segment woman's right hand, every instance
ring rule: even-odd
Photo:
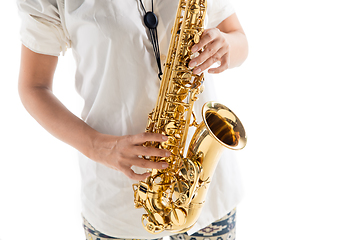
[[[91,159],[115,170],[123,172],[128,178],[135,180],[143,180],[151,174],[147,172],[142,174],[135,173],[131,168],[133,166],[137,166],[142,168],[163,169],[167,168],[168,164],[165,162],[155,162],[138,157],[141,156],[153,156],[166,157],[170,156],[170,152],[167,150],[150,147],[144,147],[143,144],[148,141],[162,142],[167,140],[167,136],[161,134],[145,132],[136,135],[116,136],[103,134],[99,134],[94,138],[92,150],[90,151],[89,156]]]
[[[19,94],[25,107],[32,116],[49,132],[57,138],[66,143],[72,146],[93,160],[111,168],[122,172],[131,179],[138,180],[144,180],[150,173],[136,174],[131,168],[131,166],[137,166],[145,168],[163,169],[167,167],[167,163],[163,162],[154,162],[137,157],[140,156],[154,156],[167,157],[170,152],[166,150],[142,146],[143,142],[152,141],[162,142],[167,140],[166,136],[160,134],[150,133],[143,133],[135,135],[123,136],[119,137],[100,133],[93,129],[82,120],[69,111],[52,92],[53,77],[58,61],[58,57],[36,53],[23,46],[22,51],[20,72],[19,79]]]

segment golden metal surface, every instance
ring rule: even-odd
[[[169,164],[168,168],[163,170],[153,169],[150,176],[145,180],[133,185],[134,195],[134,203],[136,208],[144,208],[146,212],[142,217],[142,224],[148,232],[156,234],[165,230],[178,233],[187,231],[195,224],[201,212],[205,199],[208,187],[222,151],[225,147],[237,151],[246,145],[246,136],[245,131],[239,119],[227,107],[215,102],[208,102],[203,107],[202,114],[203,122],[198,124],[192,109],[195,102],[203,87],[203,73],[199,76],[192,73],[192,69],[188,67],[192,53],[190,49],[195,43],[199,42],[200,37],[204,30],[204,24],[206,8],[206,0],[180,0],[174,25],[163,76],[155,109],[149,114],[146,132],[160,133],[168,136],[168,140],[162,143],[154,142],[146,142],[146,146],[166,149],[171,152],[171,156],[166,158],[150,157],[150,161],[165,161]],[[189,146],[185,158],[185,146],[188,130],[191,125],[197,127]]]

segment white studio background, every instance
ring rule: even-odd
[[[360,155],[359,151],[360,119],[359,109],[360,51],[360,17],[356,0],[331,1],[319,0],[307,0],[299,2],[281,0],[269,1],[243,1],[233,1],[237,13],[247,35],[250,48],[248,60],[239,68],[230,70],[218,76],[217,82],[222,102],[234,110],[242,120],[248,135],[248,145],[238,153],[240,166],[239,172],[243,177],[245,193],[242,203],[238,207],[237,239],[250,240],[274,239],[283,240],[309,239],[360,240]],[[0,240],[37,239],[85,239],[81,226],[79,195],[79,174],[75,150],[54,138],[39,126],[22,107],[17,92],[17,82],[20,55],[19,22],[15,1],[3,1],[0,18],[2,55],[0,59],[2,76],[0,91],[1,126],[0,189]],[[60,59],[54,82],[54,92],[71,111],[78,115],[83,104],[74,89],[74,63],[70,50]]]

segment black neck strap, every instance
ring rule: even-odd
[[[152,43],[155,56],[159,71],[159,72],[158,76],[161,81],[161,75],[163,74],[161,68],[160,54],[158,40],[157,29],[158,21],[157,17],[153,12],[153,0],[152,1],[152,10],[147,12],[143,4],[142,0],[139,0],[141,4],[141,6],[144,12],[144,22],[146,26],[149,30],[151,43]]]

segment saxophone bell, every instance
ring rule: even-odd
[[[194,182],[197,183],[192,185],[196,190],[188,192],[192,192],[191,201],[188,205],[187,212],[186,222],[179,227],[174,225],[172,226],[171,231],[178,232],[185,232],[191,228],[196,222],[200,215],[207,194],[208,188],[222,152],[227,148],[233,150],[240,150],[245,147],[247,141],[245,129],[237,116],[227,107],[217,102],[211,101],[205,103],[202,109],[202,116],[203,120],[198,126],[191,140],[189,145],[186,159],[187,165],[198,166],[188,168],[188,173],[194,173]]]

